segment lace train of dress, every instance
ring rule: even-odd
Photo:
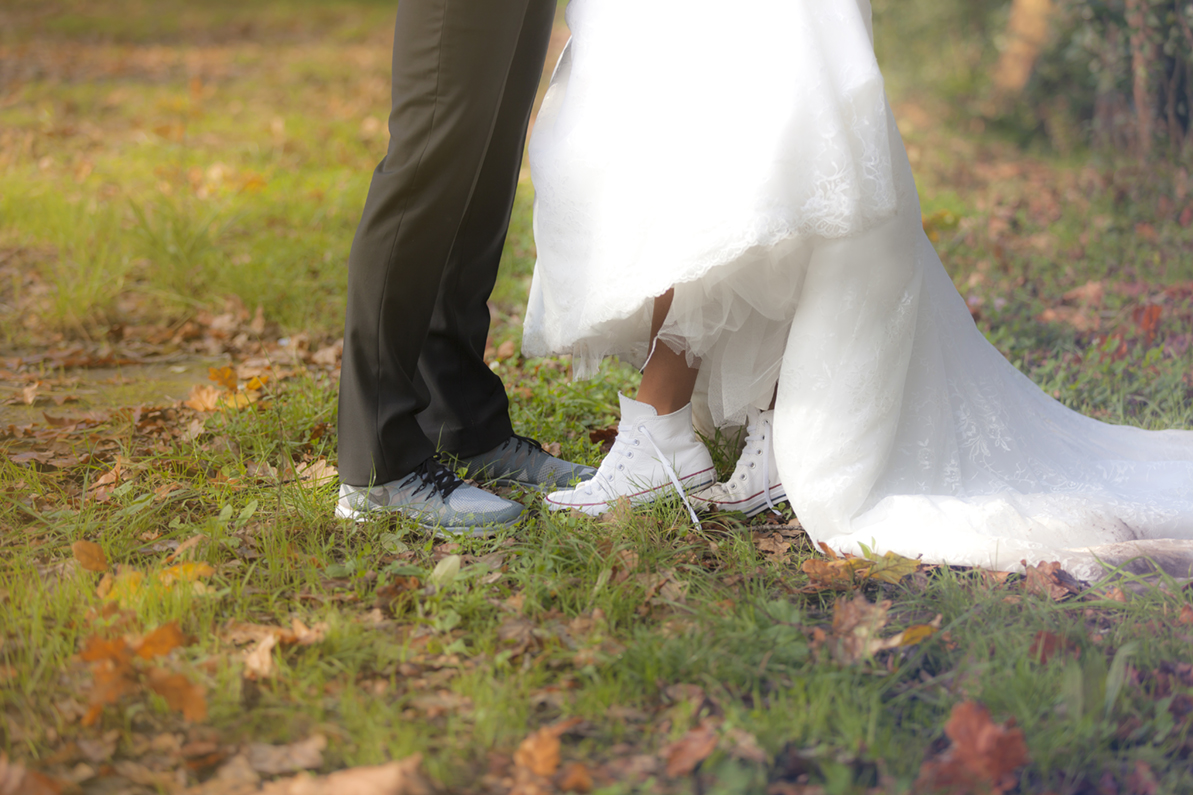
[[[638,364],[645,358],[651,300],[674,284],[676,297],[661,337],[684,342],[701,361],[701,381],[715,422],[739,421],[751,407],[764,408],[778,379],[774,432],[776,462],[793,507],[811,537],[841,551],[890,551],[935,562],[1010,570],[1026,562],[1059,560],[1073,574],[1088,580],[1140,553],[1168,559],[1185,577],[1193,575],[1193,431],[1149,431],[1097,422],[1061,406],[1014,368],[980,333],[922,229],[916,187],[873,60],[866,0],[750,0],[712,23],[694,12],[667,43],[647,42],[650,12],[685,16],[663,2],[572,0],[567,13],[574,37],[558,67],[529,149],[536,192],[535,234],[539,252],[523,338],[527,355],[570,353],[582,378],[602,356],[616,354]],[[751,38],[745,32],[764,10],[771,25]],[[732,123],[713,120],[708,108],[729,107]],[[654,56],[623,47],[637,35]],[[728,53],[724,41],[749,43]],[[644,91],[643,74],[659,77]]]

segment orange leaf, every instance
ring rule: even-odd
[[[557,788],[564,792],[589,793],[594,785],[593,778],[587,767],[581,762],[570,762],[563,766],[556,780]]]
[[[1080,589],[1073,577],[1062,569],[1059,562],[1042,562],[1034,566],[1028,566],[1025,561],[1021,561],[1025,567],[1025,588],[1028,592],[1048,597],[1055,601],[1059,601],[1079,592]]]
[[[155,692],[163,697],[171,708],[181,712],[186,720],[196,722],[204,721],[207,716],[207,706],[205,696],[205,689],[202,685],[193,683],[182,674],[169,674],[157,668],[151,668],[148,673],[149,686]]]
[[[88,639],[85,647],[80,654],[81,659],[88,662],[112,661],[121,664],[127,664],[131,659],[132,655],[127,643],[123,638],[105,639],[93,636]]]
[[[1182,607],[1178,620],[1179,623],[1184,624],[1193,624],[1193,605],[1185,603]]]
[[[18,763],[9,761],[7,753],[0,751],[0,792],[4,795],[59,795],[64,789],[64,784],[58,780],[44,775],[34,770],[28,769]]]
[[[513,760],[518,767],[524,768],[540,776],[551,776],[559,768],[561,743],[559,738],[566,731],[580,722],[580,718],[571,718],[533,732],[524,739],[515,752]]]
[[[1038,660],[1041,664],[1045,664],[1052,658],[1058,655],[1076,655],[1078,649],[1076,645],[1067,639],[1042,629],[1035,636],[1029,648],[1029,657]]]
[[[1002,725],[993,723],[987,709],[979,703],[968,701],[955,705],[944,731],[953,744],[944,754],[923,764],[916,782],[916,791],[947,790],[951,792],[988,792],[1001,794],[1013,789],[1018,782],[1014,772],[1029,761],[1023,730],[1014,727],[1013,719]]]
[[[176,648],[188,645],[193,642],[193,638],[183,633],[175,620],[159,627],[144,638],[136,649],[137,655],[144,659],[151,659],[156,656],[163,656]]]
[[[235,370],[230,366],[227,365],[219,368],[209,367],[209,380],[223,387],[230,392],[237,392],[237,378]]]
[[[89,571],[102,572],[107,570],[108,564],[105,554],[99,545],[89,541],[81,540],[73,543],[71,548],[75,558],[83,568]]]
[[[678,741],[670,746],[667,751],[667,774],[672,777],[678,777],[690,774],[696,766],[709,756],[716,747],[718,739],[714,727],[707,722],[703,722],[696,728],[691,730]]]
[[[192,387],[189,397],[182,403],[198,412],[212,412],[218,408],[221,394],[216,388],[205,384],[197,384]]]
[[[827,561],[815,559],[805,560],[801,566],[802,571],[809,576],[813,588],[819,590],[847,590],[855,586],[859,572],[863,573],[870,566],[870,562],[861,558],[834,558]]]

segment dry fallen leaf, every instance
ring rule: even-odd
[[[513,757],[515,765],[539,776],[548,777],[555,773],[560,763],[561,735],[582,721],[578,718],[570,718],[533,732],[521,742]]]
[[[327,462],[326,458],[320,458],[314,461],[299,467],[297,473],[300,482],[308,486],[316,486],[325,484],[338,479],[338,470]]]
[[[326,622],[317,622],[309,627],[298,618],[293,618],[292,623],[292,631],[293,643],[302,646],[314,645],[323,641],[330,624]]]
[[[914,573],[919,570],[920,564],[918,560],[907,558],[889,551],[876,560],[870,561],[871,564],[865,574],[869,578],[897,585],[904,577]]]
[[[209,379],[229,392],[233,392],[237,391],[237,376],[235,370],[230,366],[224,366],[219,368],[209,367]]]
[[[376,766],[352,768],[317,777],[304,774],[267,783],[260,789],[260,795],[433,795],[434,789],[420,771],[421,755],[415,754],[407,759]]]
[[[274,673],[272,651],[278,640],[275,635],[270,634],[260,639],[254,648],[247,652],[245,656],[245,663],[246,677],[263,679],[271,677]]]
[[[143,638],[136,648],[136,654],[143,659],[151,659],[156,656],[163,656],[176,648],[188,645],[195,639],[183,633],[175,620],[159,627]]]
[[[123,695],[136,689],[136,673],[132,666],[132,652],[124,638],[106,639],[92,636],[79,656],[83,661],[91,663],[93,678],[92,688],[88,695],[90,707],[80,721],[83,726],[95,725],[102,714],[104,706],[116,703]]]
[[[1034,566],[1027,565],[1025,561],[1021,561],[1025,568],[1025,588],[1028,592],[1048,597],[1057,602],[1080,592],[1080,586],[1074,578],[1062,569],[1059,562],[1042,562]]]
[[[108,568],[108,563],[105,554],[100,546],[96,543],[80,539],[72,544],[72,551],[75,558],[85,570],[97,572],[105,572]]]
[[[215,569],[205,562],[188,561],[165,568],[157,577],[162,584],[169,586],[177,582],[195,582],[201,578],[208,577],[215,573]]]
[[[714,726],[707,721],[703,721],[698,727],[690,730],[681,739],[665,748],[667,776],[676,777],[688,775],[716,749],[718,737]]]
[[[63,783],[32,770],[28,769],[16,762],[10,762],[6,752],[0,750],[0,795],[58,795],[66,789]]]
[[[563,792],[588,793],[593,789],[594,783],[592,775],[584,763],[575,761],[564,764],[555,778],[556,787]]]
[[[1017,785],[1016,770],[1028,762],[1027,748],[1022,730],[1015,727],[1013,719],[1002,725],[993,723],[987,709],[979,703],[967,701],[955,705],[944,730],[952,744],[941,756],[924,762],[916,782],[917,791],[942,790],[951,793],[1006,793]]]
[[[219,407],[222,394],[218,389],[206,384],[196,384],[192,389],[187,399],[182,404],[198,412],[213,412]]]
[[[755,736],[741,728],[733,727],[725,732],[726,739],[730,741],[729,753],[736,758],[758,764],[765,764],[768,760],[767,753],[759,746]]]
[[[878,651],[899,645],[901,640],[898,636],[887,639],[880,638],[878,633],[885,626],[891,602],[887,600],[877,603],[870,603],[862,593],[857,592],[852,599],[838,598],[834,604],[834,613],[830,648],[835,659],[844,664],[852,664],[870,657]]]
[[[310,737],[300,741],[286,745],[273,745],[265,743],[253,743],[248,746],[247,757],[252,769],[261,774],[274,775],[320,768],[323,764],[323,752],[327,746],[327,738],[320,734],[315,734]]]
[[[154,692],[163,697],[170,707],[181,712],[186,720],[199,723],[207,718],[206,689],[200,684],[191,682],[186,676],[176,673],[172,674],[157,668],[151,668],[148,672],[148,685]]]
[[[1076,656],[1079,650],[1076,644],[1060,636],[1042,629],[1035,636],[1029,648],[1029,658],[1045,664],[1052,658],[1058,655],[1071,656]]]

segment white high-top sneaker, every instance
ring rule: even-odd
[[[751,411],[747,427],[746,443],[731,478],[725,483],[717,483],[691,496],[698,509],[741,512],[752,517],[767,508],[776,510],[775,503],[786,499],[785,490],[779,479],[773,448],[773,428],[774,411]]]
[[[685,492],[701,488],[715,481],[715,468],[709,452],[694,432],[690,404],[668,415],[659,416],[652,406],[619,395],[621,411],[618,433],[612,448],[591,479],[572,488],[553,492],[546,496],[546,506],[553,511],[572,509],[595,516],[610,510],[610,503],[622,496],[629,497],[631,504],[645,504],[678,492],[687,504]]]

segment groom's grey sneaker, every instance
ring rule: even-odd
[[[520,520],[525,510],[521,504],[497,496],[466,483],[436,459],[429,458],[407,477],[372,487],[358,487],[342,484],[335,512],[337,517],[362,521],[379,512],[393,513],[413,519],[422,527],[454,534],[484,535],[501,527],[511,526]]]
[[[510,486],[516,485],[539,490],[554,490],[574,485],[592,478],[596,472],[595,468],[571,463],[555,457],[544,451],[540,443],[532,439],[515,434],[492,450],[478,455],[468,457],[442,456],[450,466],[466,469],[468,477],[479,482]]]

